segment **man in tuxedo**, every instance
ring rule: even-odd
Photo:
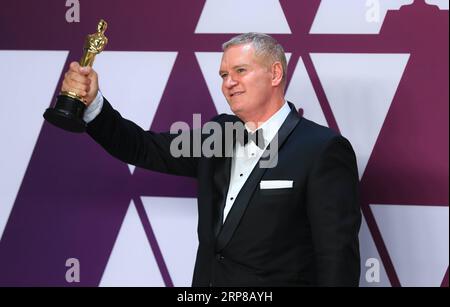
[[[193,279],[193,286],[358,286],[360,267],[358,236],[361,219],[358,197],[358,175],[355,155],[349,142],[342,136],[299,115],[293,105],[285,100],[286,60],[283,48],[270,36],[258,33],[247,33],[235,37],[223,45],[224,50],[219,73],[222,80],[222,91],[235,115],[219,115],[211,120],[225,130],[229,122],[245,124],[245,136],[233,138],[232,146],[223,146],[232,155],[200,156],[174,156],[172,144],[178,134],[145,131],[132,122],[122,118],[98,90],[98,76],[92,68],[83,68],[72,62],[63,82],[62,90],[76,93],[84,98],[88,107],[84,116],[88,134],[111,154],[124,162],[155,171],[198,178],[198,232],[199,244]],[[269,166],[261,165],[270,149]]]

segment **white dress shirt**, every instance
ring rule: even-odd
[[[225,222],[226,218],[232,207],[237,196],[253,170],[263,153],[268,144],[270,143],[291,111],[289,105],[285,102],[283,106],[270,118],[257,129],[263,129],[263,135],[265,147],[263,150],[253,142],[249,142],[244,146],[239,142],[237,142],[234,150],[231,169],[230,181],[223,216],[223,222]],[[247,131],[254,132],[249,129],[247,125],[246,126]]]
[[[101,112],[103,105],[103,97],[100,91],[98,91],[97,95],[93,102],[87,107],[84,113],[83,120],[87,123],[88,123],[94,119]]]
[[[289,105],[285,102],[283,106],[270,118],[257,129],[263,129],[263,135],[265,147],[263,150],[253,142],[249,141],[246,145],[243,145],[239,142],[237,142],[233,153],[230,181],[223,216],[223,222],[225,222],[226,218],[232,207],[237,196],[259,160],[268,144],[270,143],[291,111]],[[99,90],[96,97],[86,110],[83,119],[87,124],[91,121],[100,113],[103,106],[103,97]],[[254,132],[246,124],[246,128],[248,132]]]

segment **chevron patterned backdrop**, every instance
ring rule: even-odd
[[[100,17],[107,20],[109,43],[105,52],[98,56],[94,65],[99,74],[101,91],[123,115],[147,129],[166,131],[174,121],[192,122],[192,114],[200,113],[204,122],[218,113],[230,112],[221,92],[218,71],[221,55],[221,43],[238,33],[253,31],[269,33],[283,43],[289,60],[287,98],[304,110],[305,117],[339,131],[351,141],[357,154],[362,193],[361,206],[364,219],[360,234],[362,263],[361,286],[448,286],[449,244],[449,32],[449,0],[279,0],[59,0],[0,0],[0,273],[0,286],[189,286],[191,281],[197,244],[196,181],[151,172],[114,160],[87,136],[64,132],[43,121],[42,112],[55,101],[63,74],[70,62],[80,58],[85,35],[93,32]],[[79,262],[80,280],[71,284],[66,279],[66,261],[72,257]]]

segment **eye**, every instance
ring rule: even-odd
[[[246,70],[243,68],[238,68],[237,71],[239,73],[244,73]]]
[[[229,75],[227,73],[223,73],[219,75],[221,76],[220,77],[223,79],[227,77]]]

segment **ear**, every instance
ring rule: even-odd
[[[272,71],[272,86],[278,86],[281,84],[283,77],[283,68],[281,62],[277,62],[279,61],[272,63],[271,73]]]

